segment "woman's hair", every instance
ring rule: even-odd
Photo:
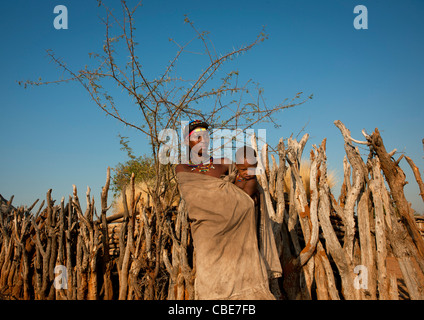
[[[187,138],[190,134],[191,132],[197,128],[203,128],[207,130],[208,130],[209,126],[209,124],[203,121],[199,120],[194,120],[190,122],[189,123],[183,130],[184,134],[184,138]]]

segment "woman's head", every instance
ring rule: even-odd
[[[210,139],[208,128],[209,126],[207,123],[200,120],[194,120],[187,125],[185,129],[185,144],[188,146],[190,154],[190,160],[195,163],[202,162],[204,156],[208,156],[208,151]]]

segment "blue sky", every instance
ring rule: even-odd
[[[184,20],[184,14],[188,15],[200,30],[208,30],[217,50],[223,53],[252,41],[265,25],[269,39],[225,67],[237,69],[243,78],[256,80],[264,88],[268,106],[277,104],[301,91],[306,95],[313,94],[314,98],[303,105],[283,112],[276,119],[283,126],[277,130],[269,125],[259,125],[267,130],[267,143],[275,145],[279,138],[297,134],[305,126],[310,138],[305,151],[327,138],[328,166],[341,177],[344,152],[342,135],[332,122],[339,119],[350,129],[354,138],[362,140],[361,129],[371,133],[376,127],[380,130],[387,149],[395,148],[411,157],[419,168],[424,169],[422,138],[424,87],[424,2],[420,0],[380,0],[366,1],[362,0],[196,1],[145,0],[136,15],[137,37],[146,74],[153,77],[161,72],[176,51],[169,38],[183,42],[194,35]],[[105,14],[95,1],[81,0],[45,1],[16,0],[0,2],[2,42],[0,49],[1,72],[0,77],[0,193],[7,198],[15,194],[15,204],[29,205],[37,198],[44,199],[48,189],[53,188],[53,198],[57,200],[72,193],[72,183],[77,186],[81,198],[89,185],[99,206],[99,194],[106,178],[106,168],[127,160],[125,152],[120,151],[118,134],[129,137],[136,154],[149,154],[146,138],[102,113],[81,86],[73,83],[36,87],[25,89],[16,83],[20,80],[58,80],[63,74],[47,57],[46,49],[51,49],[76,71],[90,63],[88,53],[102,51],[105,29],[99,18]],[[422,213],[424,209],[416,183],[406,162],[400,162],[409,182],[405,189],[414,209]],[[55,30],[53,8],[60,3],[68,8],[68,30]],[[368,10],[368,30],[356,30],[353,25],[355,5],[365,5]],[[184,65],[188,72],[202,68],[194,63]],[[129,104],[116,89],[120,104]],[[119,1],[108,1],[112,4],[119,8]]]

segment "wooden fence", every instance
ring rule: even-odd
[[[262,152],[263,174],[257,177],[264,193],[283,270],[283,277],[270,281],[271,290],[278,299],[424,299],[424,218],[415,216],[404,195],[405,174],[399,166],[401,158],[393,160],[394,152],[387,152],[377,129],[363,141],[354,140],[341,122],[335,121],[343,136],[346,155],[344,162],[344,179],[339,199],[335,199],[328,185],[326,157],[326,139],[310,151],[310,183],[306,186],[299,173],[300,162],[308,137],[307,133],[299,142],[295,139],[279,140],[277,159],[272,154],[270,163],[266,144]],[[101,207],[98,215],[89,188],[86,194],[86,209],[83,213],[76,187],[66,203],[63,197],[59,205],[54,203],[49,190],[42,204],[35,203],[29,207],[14,208],[12,202],[1,198],[0,223],[0,299],[106,299],[193,299],[195,274],[192,262],[195,258],[190,232],[190,223],[182,200],[178,207],[160,205],[160,198],[150,206],[143,205],[134,190],[134,177],[130,186],[129,197],[123,196],[124,213],[107,217],[110,174],[108,169],[106,183],[102,190]],[[423,198],[424,189],[419,171],[409,157],[405,158],[413,170]],[[369,150],[368,158],[364,160],[355,144],[361,144]],[[290,172],[291,183],[285,187],[283,179]]]

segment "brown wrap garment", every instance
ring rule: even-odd
[[[234,179],[234,164],[230,169],[231,174],[220,178],[187,172],[178,172],[177,177],[181,194],[185,201],[191,223],[191,230],[194,243],[196,259],[196,278],[195,283],[196,299],[226,299],[249,300],[275,299],[269,290],[268,277],[281,275],[281,269],[268,215],[262,209],[259,221],[260,227],[256,229],[256,218],[254,202],[251,197],[230,181]],[[256,232],[259,228],[259,238]]]

